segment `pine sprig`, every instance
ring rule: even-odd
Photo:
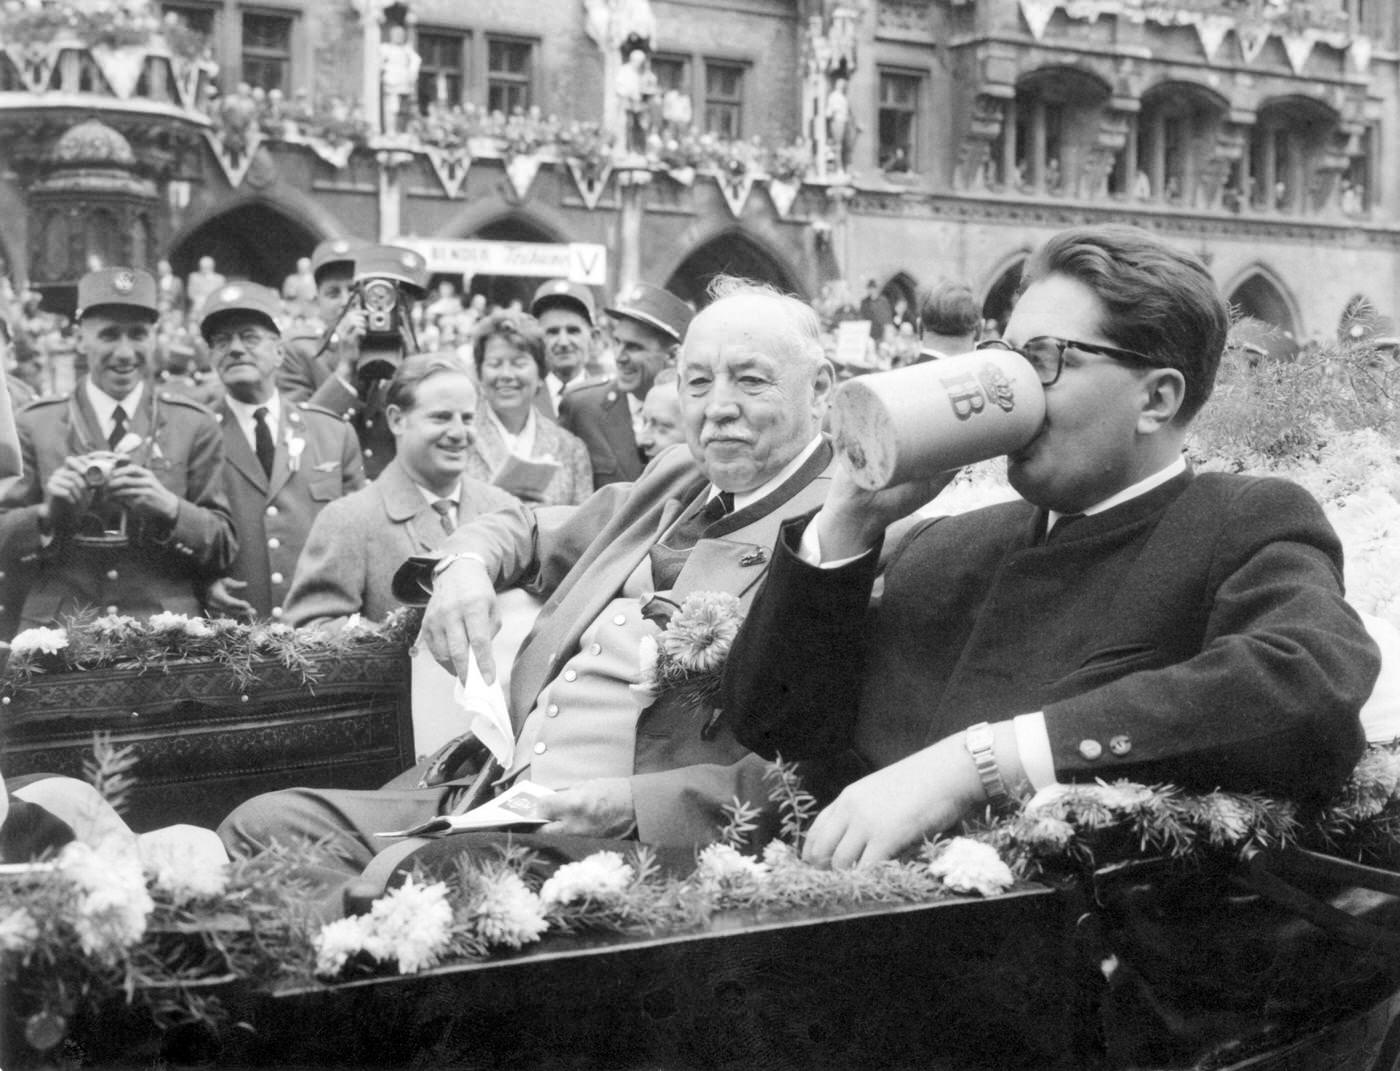
[[[137,780],[132,772],[139,760],[136,748],[130,745],[118,748],[112,745],[110,732],[100,732],[93,735],[92,755],[84,759],[83,770],[86,780],[111,807],[120,814],[124,813],[129,804],[130,793],[135,787]]]
[[[797,763],[785,763],[779,754],[766,768],[763,777],[769,788],[769,798],[777,807],[780,819],[780,837],[800,852],[809,826],[818,809],[816,798],[803,786]]]

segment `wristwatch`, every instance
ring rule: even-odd
[[[438,560],[434,565],[431,571],[431,576],[435,579],[439,576],[452,564],[460,560],[473,560],[479,563],[485,568],[487,564],[485,559],[482,555],[472,552],[462,552],[460,553],[449,553]]]
[[[981,722],[969,727],[965,732],[964,744],[976,767],[988,802],[994,814],[1004,814],[1012,808],[1012,802],[996,760],[994,749],[994,733],[989,723]]]

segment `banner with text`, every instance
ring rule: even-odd
[[[559,277],[592,286],[606,286],[606,249],[602,244],[580,243],[557,244],[479,240],[463,240],[400,238],[394,244],[415,250],[425,258],[430,273],[445,274],[519,276],[549,278]]]

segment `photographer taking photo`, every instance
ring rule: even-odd
[[[406,357],[419,351],[411,317],[413,304],[427,296],[427,268],[423,257],[410,249],[388,245],[365,246],[354,251],[355,272],[347,300],[336,321],[328,325],[326,337],[340,340],[334,373],[319,386],[310,402],[339,414],[354,427],[362,451],[365,473],[372,481],[395,455],[395,441],[386,423],[386,395],[388,382]]]
[[[24,471],[0,496],[0,571],[23,570],[33,578],[20,615],[22,627],[49,624],[86,609],[144,617],[160,611],[200,614],[199,590],[229,567],[237,544],[222,482],[223,446],[214,416],[196,402],[152,387],[158,290],[153,276],[139,269],[111,268],[87,273],[78,283],[78,343],[89,369],[69,396],[40,399],[16,417]]]

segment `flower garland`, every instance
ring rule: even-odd
[[[20,632],[11,641],[5,684],[7,692],[47,675],[68,673],[97,668],[130,668],[147,672],[194,661],[211,661],[230,671],[241,687],[256,681],[258,660],[272,658],[299,674],[307,685],[315,682],[318,658],[347,657],[371,649],[409,645],[416,634],[422,611],[407,609],[396,612],[379,625],[367,623],[355,616],[339,631],[296,629],[278,622],[246,624],[227,619],[210,619],[165,612],[143,621],[126,615],[78,615],[57,628],[36,627]]]

